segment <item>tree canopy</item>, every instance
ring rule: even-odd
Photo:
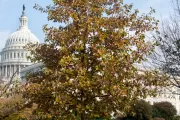
[[[170,84],[178,88],[180,88],[179,75],[180,77],[180,61],[180,31],[180,24],[179,20],[180,14],[180,9],[179,4],[180,6],[180,0],[172,0],[174,12],[167,18],[163,20],[161,25],[159,31],[154,34],[153,39],[157,42],[158,46],[156,52],[155,50],[151,56],[150,54],[151,62],[156,68],[157,68],[171,77],[171,79],[169,79]],[[178,92],[177,94],[179,94]]]
[[[110,119],[113,114],[124,113],[130,110],[132,104],[136,102],[140,98],[144,98],[149,95],[155,95],[158,86],[165,85],[165,81],[166,77],[158,75],[158,71],[139,71],[135,64],[140,63],[145,60],[145,56],[151,53],[154,48],[154,44],[150,42],[145,42],[145,33],[148,31],[152,31],[157,29],[158,21],[154,19],[151,15],[154,11],[153,9],[147,14],[140,15],[138,9],[132,10],[133,4],[124,4],[122,0],[53,0],[53,4],[43,8],[38,5],[35,6],[36,9],[48,14],[48,20],[59,23],[59,27],[55,26],[50,27],[46,24],[43,28],[46,35],[45,43],[37,45],[29,45],[28,49],[31,50],[32,57],[30,59],[35,62],[42,62],[45,67],[42,71],[29,74],[27,77],[27,84],[24,94],[24,98],[33,103],[38,104],[37,111],[43,115],[48,117],[51,116],[62,119],[75,120],[81,119],[82,120],[98,118]]]

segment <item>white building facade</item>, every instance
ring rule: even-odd
[[[40,42],[39,41],[37,37],[32,33],[31,32],[28,28],[28,18],[25,14],[25,8],[23,5],[23,11],[21,17],[19,18],[20,22],[20,25],[17,31],[11,34],[7,40],[5,46],[2,50],[0,54],[1,58],[0,65],[0,75],[4,77],[10,77],[14,74],[18,75],[19,77],[19,74],[22,68],[24,68],[32,64],[27,58],[30,54],[31,53],[24,48],[28,43],[32,43],[36,44]]]

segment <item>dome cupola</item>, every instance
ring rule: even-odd
[[[28,19],[25,15],[25,6],[23,4],[23,9],[22,14],[19,20],[20,20],[20,28],[18,29],[24,29],[22,28],[27,29],[28,29]]]
[[[39,41],[37,37],[29,30],[28,25],[28,18],[25,14],[25,7],[23,4],[23,9],[22,14],[19,19],[20,23],[19,27],[16,32],[12,33],[8,38],[6,42],[5,46],[2,50],[0,54],[1,54],[1,65],[9,65],[11,63],[12,65],[16,64],[16,65],[21,63],[23,65],[28,65],[32,64],[30,60],[27,59],[27,56],[30,56],[30,52],[24,48],[28,43],[32,43],[35,44],[39,43]]]
[[[20,25],[18,30],[10,35],[6,42],[5,49],[6,47],[17,46],[24,46],[29,43],[35,43],[33,44],[39,43],[39,41],[37,37],[28,29],[28,18],[25,14],[25,7],[23,4],[23,9],[21,17],[19,18],[20,22]]]

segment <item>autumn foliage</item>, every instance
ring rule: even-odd
[[[140,63],[145,60],[145,56],[151,53],[154,47],[154,44],[150,42],[145,42],[145,32],[156,30],[158,22],[151,15],[155,10],[151,10],[148,14],[139,15],[139,10],[132,10],[132,5],[124,4],[122,0],[53,0],[53,5],[42,8],[36,4],[35,8],[43,12],[48,14],[48,20],[59,23],[59,26],[50,27],[46,24],[43,29],[46,35],[45,43],[38,45],[30,45],[29,48],[33,57],[29,59],[35,62],[42,62],[45,67],[42,71],[35,73],[29,74],[27,78],[27,85],[24,94],[24,98],[38,105],[37,111],[48,118],[53,116],[57,119],[72,120],[87,120],[91,118],[103,118],[110,119],[112,116],[112,112],[115,116],[118,112],[124,113],[130,110],[132,104],[136,102],[138,98],[144,98],[149,95],[155,95],[156,87],[164,85],[165,77],[162,75],[158,77],[158,72],[148,71],[139,72],[135,64]]]

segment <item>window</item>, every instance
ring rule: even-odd
[[[9,54],[7,54],[7,59],[9,59]]]
[[[5,61],[6,59],[6,53],[5,55]]]
[[[23,53],[21,53],[21,58],[24,58]]]
[[[16,53],[14,53],[14,58],[16,58]]]
[[[12,53],[10,53],[10,58],[12,58]]]
[[[20,58],[20,54],[18,52],[18,58]]]

